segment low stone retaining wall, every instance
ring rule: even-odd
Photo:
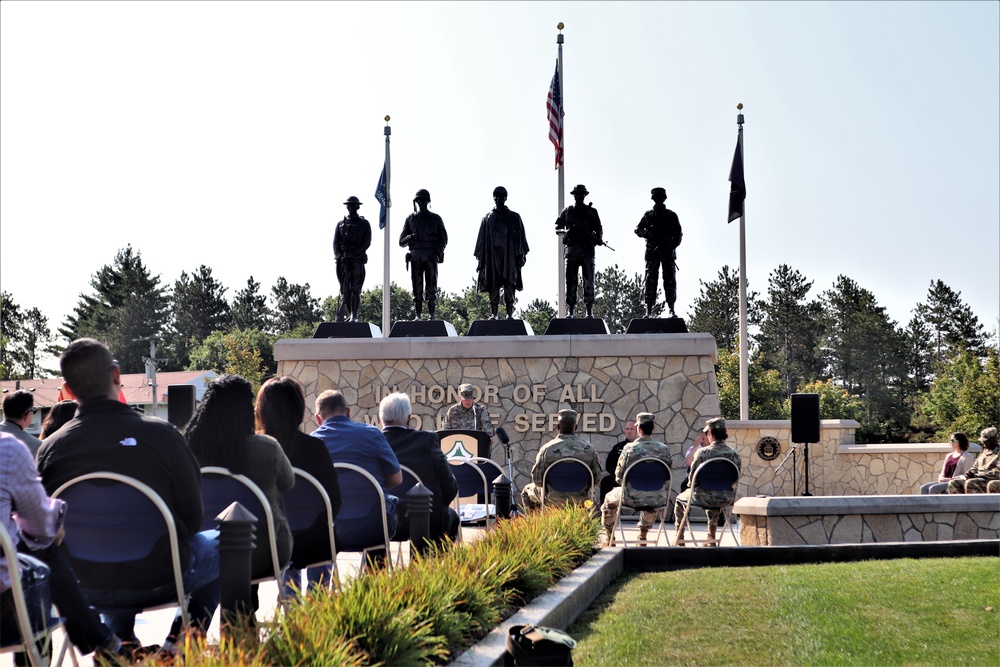
[[[1000,494],[972,494],[968,495],[944,495],[832,496],[744,498],[737,501],[734,512],[740,517],[740,539],[742,546],[810,545],[995,539],[1000,538]]]

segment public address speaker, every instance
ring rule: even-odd
[[[797,393],[791,395],[791,442],[796,443],[820,443],[820,409],[819,394],[813,393]]]
[[[179,429],[183,429],[190,420],[194,413],[196,401],[196,395],[195,386],[191,385],[168,385],[167,395],[168,403],[168,414],[167,418],[169,422]]]

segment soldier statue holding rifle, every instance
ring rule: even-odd
[[[676,316],[675,310],[676,292],[676,248],[680,245],[682,238],[682,231],[678,216],[663,205],[667,197],[664,187],[656,187],[651,190],[651,198],[654,202],[654,207],[645,213],[635,231],[636,235],[646,240],[645,263],[645,295],[646,317],[651,317],[656,300],[660,272],[662,268],[665,298],[672,318]]]
[[[594,283],[595,277],[595,246],[604,244],[602,226],[598,212],[592,205],[584,205],[584,199],[589,193],[584,185],[577,185],[571,192],[576,202],[565,208],[556,221],[556,233],[561,235],[564,247],[566,298],[569,317],[573,317],[577,300],[578,282],[580,271],[583,275],[584,297],[587,318],[592,318],[595,295]]]

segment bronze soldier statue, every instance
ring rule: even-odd
[[[592,205],[584,205],[584,199],[589,193],[584,185],[578,185],[571,191],[576,203],[565,208],[556,220],[556,232],[563,235],[562,241],[564,245],[566,297],[569,317],[573,317],[577,299],[579,274],[582,270],[586,311],[588,319],[593,317],[595,266],[595,246],[604,245],[602,227],[598,212]]]
[[[366,252],[371,243],[371,227],[369,222],[357,214],[362,202],[355,196],[351,196],[344,202],[349,213],[336,226],[333,243],[336,265],[337,278],[340,284],[341,306],[338,312],[337,321],[343,321],[343,309],[348,309],[350,314],[349,321],[357,323],[360,298],[365,278]]]
[[[664,187],[656,187],[651,190],[651,198],[654,202],[654,207],[645,213],[635,231],[636,235],[646,240],[645,263],[645,295],[646,317],[651,317],[657,294],[659,273],[662,266],[665,297],[671,317],[676,317],[675,309],[676,293],[676,248],[680,245],[682,238],[682,231],[678,216],[663,205],[667,197]]]
[[[411,272],[414,306],[417,320],[421,319],[422,311],[422,302],[426,299],[430,321],[435,319],[437,291],[438,264],[443,262],[444,252],[448,239],[442,217],[429,211],[428,206],[431,200],[427,189],[419,189],[414,198],[414,213],[408,216],[405,220],[399,241],[400,246],[409,248],[406,259]]]
[[[521,270],[525,263],[529,249],[523,223],[520,216],[506,207],[508,192],[500,185],[493,192],[495,208],[482,219],[474,253],[478,262],[477,269],[478,275],[477,290],[489,294],[492,319],[497,319],[500,289],[503,288],[507,319],[514,319],[515,290],[523,290]]]

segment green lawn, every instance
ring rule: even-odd
[[[578,667],[624,665],[951,665],[955,664],[1000,666],[1000,562],[1000,558],[981,558],[901,560],[745,568],[714,568],[625,576],[607,589],[568,631],[579,643],[573,658]]]

